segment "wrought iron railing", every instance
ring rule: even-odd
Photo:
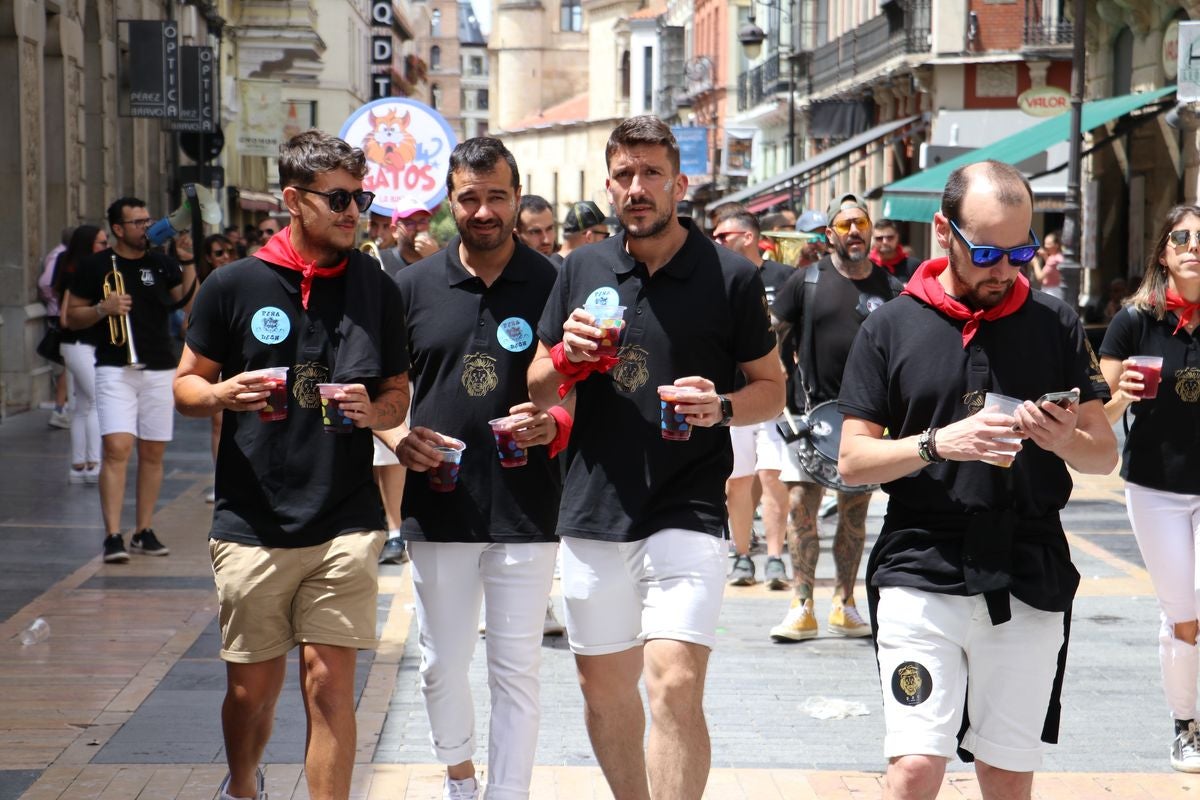
[[[738,111],[744,111],[750,109],[779,93],[787,93],[787,66],[780,52],[776,51],[772,53],[758,66],[746,72],[741,73],[738,78]]]
[[[809,85],[812,91],[819,91],[841,81],[867,72],[898,54],[929,52],[931,48],[931,0],[909,0],[902,5],[903,12],[898,25],[896,15],[881,14],[813,51],[808,68]]]
[[[1073,42],[1073,23],[1063,18],[1061,13],[1050,16],[1044,14],[1044,0],[1026,0],[1023,37],[1023,45],[1028,48],[1063,47],[1070,46]]]

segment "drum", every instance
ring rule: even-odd
[[[837,468],[842,425],[842,414],[838,411],[836,401],[827,401],[816,406],[796,420],[796,429],[785,419],[776,424],[780,433],[794,451],[802,467],[820,485],[847,494],[857,494],[871,492],[878,488],[878,484],[857,486],[848,485],[842,480]]]

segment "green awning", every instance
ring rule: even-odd
[[[936,166],[890,184],[884,190],[882,215],[889,219],[925,223],[930,223],[935,212],[939,210],[943,189],[951,172],[962,165],[989,159],[1016,164],[1068,139],[1070,132],[1070,113],[1064,113],[1018,133],[941,163]],[[1085,132],[1176,92],[1175,85],[1155,90],[1083,103],[1081,129]]]

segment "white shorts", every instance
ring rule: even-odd
[[[388,449],[386,445],[376,436],[372,435],[372,439],[374,447],[373,466],[379,467],[386,466],[399,465],[400,462],[394,452]]]
[[[129,433],[144,441],[170,442],[173,436],[174,402],[172,385],[175,374],[174,370],[137,370],[119,367],[97,366],[95,374],[97,411],[101,436],[117,433]]]
[[[703,533],[678,529],[664,529],[640,541],[621,543],[569,537],[561,538],[561,584],[564,597],[569,646],[574,653],[582,655],[602,655],[620,652],[636,647],[651,639],[670,639],[713,647],[724,589],[727,545],[723,539]]]
[[[783,470],[788,458],[788,450],[773,421],[749,426],[735,426],[730,428],[731,440],[734,458],[734,466],[729,478],[734,479],[752,476],[759,471],[773,470],[778,471]]]
[[[885,756],[930,755],[955,758],[965,695],[970,724],[961,746],[989,765],[1016,772],[1033,772],[1041,765],[1043,748],[1041,737],[1063,639],[1063,613],[1039,611],[1011,597],[1012,618],[1004,624],[992,626],[983,596],[953,596],[900,587],[883,587],[879,593],[877,644],[886,731],[884,743]]]

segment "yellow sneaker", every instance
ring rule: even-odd
[[[871,626],[861,618],[857,610],[853,596],[847,599],[844,603],[835,595],[828,620],[828,627],[831,632],[841,636],[857,638],[871,636]]]
[[[770,638],[777,642],[801,641],[818,636],[819,628],[813,610],[813,603],[811,599],[803,600],[797,597],[792,600],[788,613],[781,623],[770,630]]]

